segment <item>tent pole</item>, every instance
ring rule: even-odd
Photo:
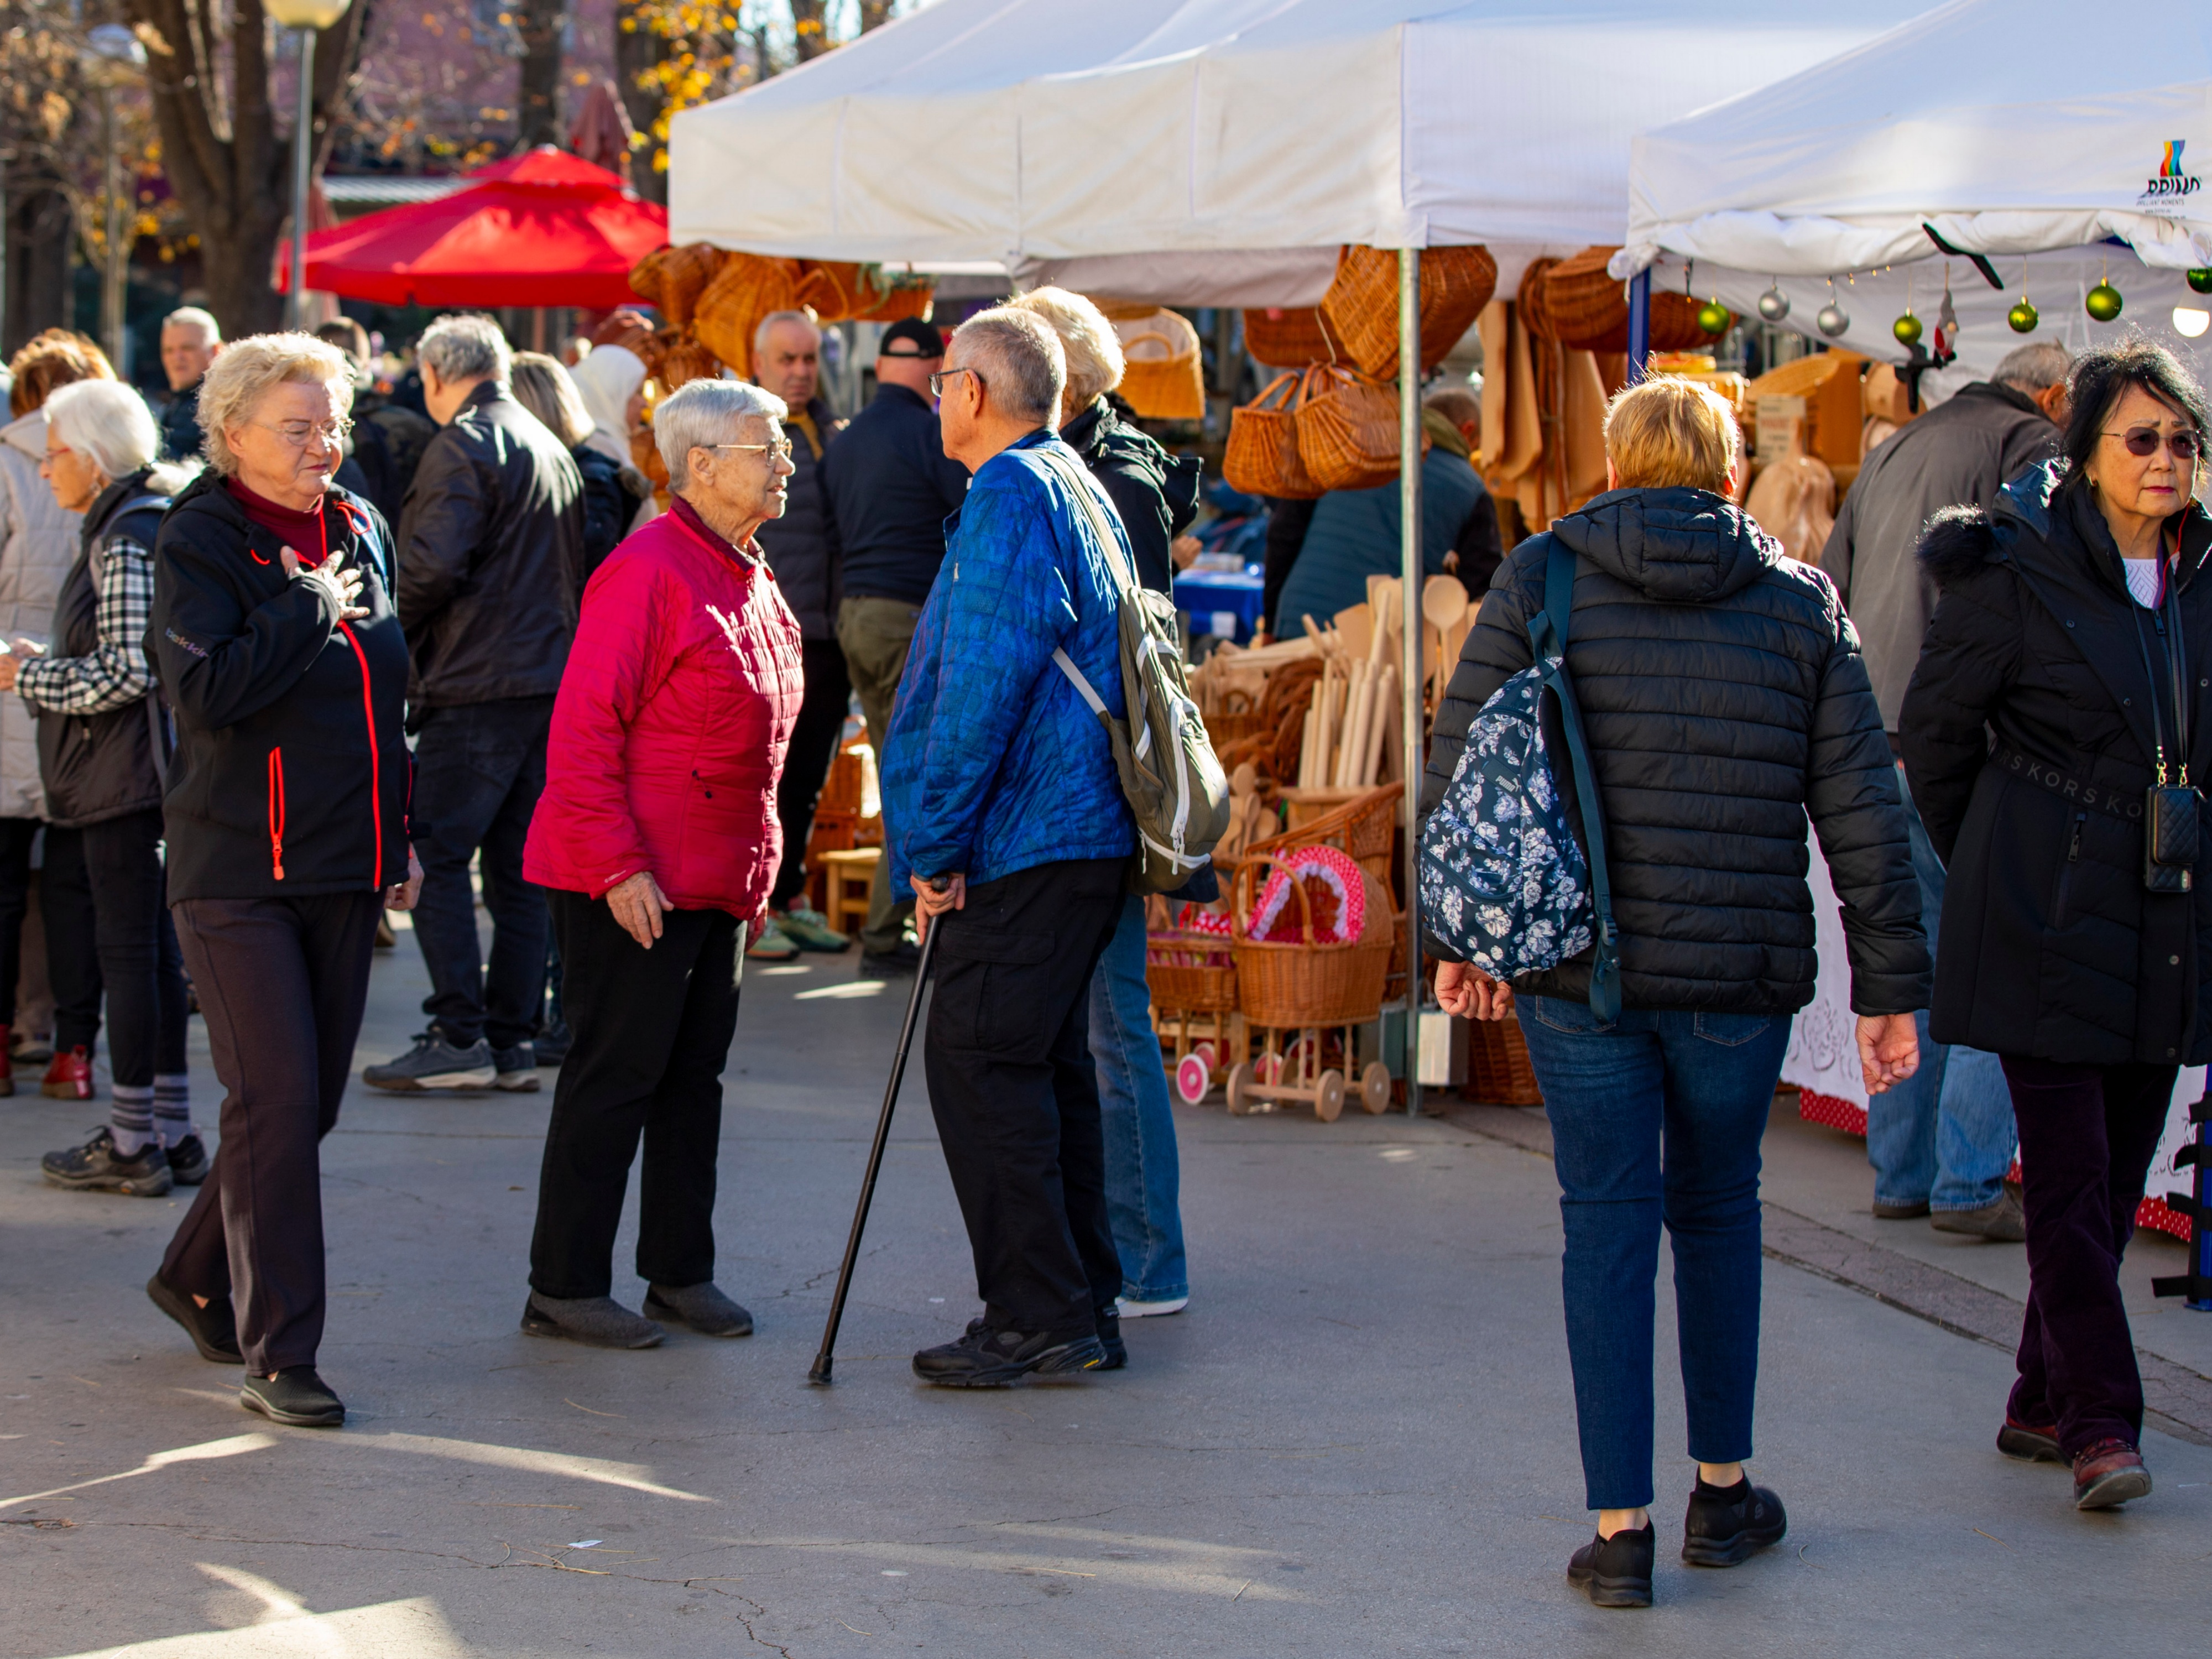
[[[1420,249],[1410,247],[1400,250],[1399,319],[1401,471],[1401,481],[1402,602],[1405,860],[1403,887],[1407,927],[1405,1074],[1407,1109],[1410,1117],[1421,1115],[1422,1087],[1419,1078],[1420,945],[1418,895],[1419,809],[1425,760],[1421,649],[1425,624],[1421,602],[1424,576],[1421,505],[1421,361],[1419,298]]]
[[[1628,296],[1629,302],[1627,383],[1632,386],[1641,383],[1646,377],[1650,345],[1650,271],[1649,266],[1630,280]]]

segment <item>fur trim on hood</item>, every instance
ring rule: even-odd
[[[1970,504],[1946,507],[1933,515],[1923,530],[1917,548],[1917,558],[1942,587],[1998,556],[1998,540],[1995,524],[1985,509]]]

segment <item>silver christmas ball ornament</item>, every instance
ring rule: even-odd
[[[1826,337],[1833,338],[1842,336],[1850,328],[1850,319],[1846,313],[1837,304],[1832,301],[1817,314],[1815,323],[1820,332]]]
[[[1757,301],[1757,308],[1761,318],[1770,323],[1779,323],[1789,316],[1791,307],[1790,298],[1777,287],[1771,288],[1760,295]]]

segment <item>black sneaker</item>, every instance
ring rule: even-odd
[[[1771,1490],[1752,1486],[1745,1477],[1730,1488],[1714,1488],[1699,1478],[1691,1497],[1684,1525],[1683,1561],[1691,1565],[1719,1568],[1738,1565],[1755,1552],[1779,1541],[1786,1533],[1787,1519],[1780,1499]]]
[[[1594,1606],[1603,1607],[1650,1607],[1652,1604],[1652,1576],[1656,1550],[1656,1529],[1649,1520],[1641,1530],[1616,1532],[1610,1539],[1598,1536],[1572,1553],[1567,1574],[1570,1584],[1584,1591]]]
[[[937,1386],[970,1388],[1008,1386],[1027,1374],[1047,1375],[1081,1371],[1097,1367],[1105,1359],[1105,1352],[1096,1334],[1071,1337],[1046,1334],[1027,1335],[1016,1332],[991,1330],[981,1318],[972,1321],[962,1340],[916,1352],[912,1361],[915,1376]]]
[[[1105,1358],[1092,1369],[1103,1370],[1117,1370],[1127,1366],[1127,1350],[1120,1333],[1118,1311],[1109,1308],[1097,1316],[1097,1331]]]
[[[211,1160],[200,1137],[194,1133],[166,1149],[174,1185],[183,1187],[198,1186],[204,1181],[210,1171]]]
[[[339,1426],[344,1420],[346,1408],[311,1364],[283,1368],[271,1379],[248,1373],[241,1382],[240,1406],[283,1425],[312,1427]]]
[[[213,1299],[203,1309],[191,1296],[167,1285],[157,1273],[147,1282],[146,1291],[155,1305],[185,1330],[202,1358],[213,1363],[239,1364],[243,1361],[236,1331],[234,1309],[229,1297]]]
[[[41,1171],[47,1182],[67,1188],[84,1190],[111,1190],[127,1195],[156,1198],[167,1195],[173,1188],[173,1176],[167,1158],[157,1141],[150,1142],[137,1154],[125,1158],[116,1152],[111,1127],[102,1124],[83,1146],[46,1154],[41,1160]]]
[[[537,1071],[539,1063],[532,1042],[526,1041],[511,1048],[492,1049],[492,1057],[495,1073],[495,1085],[499,1090],[507,1091],[534,1092],[541,1088]]]
[[[876,952],[864,951],[860,960],[857,971],[862,978],[890,978],[913,974],[919,965],[920,953],[917,945],[903,940],[890,951]]]
[[[434,1027],[417,1036],[413,1049],[387,1063],[366,1066],[362,1074],[364,1082],[373,1087],[399,1091],[480,1090],[492,1087],[499,1076],[489,1045],[480,1038],[468,1048],[457,1048],[446,1041],[443,1033]]]

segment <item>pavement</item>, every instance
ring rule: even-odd
[[[1755,1476],[1790,1504],[1785,1543],[1731,1572],[1692,1571],[1672,1555],[1689,1484],[1662,1264],[1658,1601],[1649,1613],[1598,1612],[1564,1585],[1566,1555],[1588,1537],[1558,1290],[1559,1219],[1541,1115],[1454,1103],[1440,1115],[1228,1117],[1218,1105],[1177,1110],[1194,1300],[1184,1316],[1127,1324],[1128,1370],[972,1395],[920,1387],[908,1356],[957,1332],[977,1307],[965,1243],[916,1069],[900,1108],[830,1389],[807,1382],[907,988],[856,980],[849,960],[749,969],[721,1131],[719,1282],[756,1312],[757,1336],[610,1354],[519,1334],[546,1091],[447,1098],[352,1094],[324,1157],[331,1307],[321,1365],[351,1410],[341,1431],[278,1429],[238,1409],[235,1373],[202,1362],[140,1291],[183,1205],[47,1189],[35,1164],[100,1113],[19,1093],[0,1117],[0,1655],[440,1659],[455,1655],[1206,1656],[2004,1653],[2179,1650],[2202,1638],[2201,1577],[2212,1508],[2212,1318],[2149,1300],[2147,1278],[2182,1267],[2179,1246],[2147,1238],[2130,1253],[2127,1282],[2160,1412],[2145,1437],[2157,1492],[2122,1512],[2077,1514],[2059,1468],[2009,1463],[1991,1448],[2012,1368],[2003,1332],[2026,1284],[2022,1252],[1864,1216],[1871,1183],[1857,1143],[1778,1115],[1768,1138],[1768,1261]],[[380,957],[357,1066],[405,1048],[425,981],[412,939]],[[196,1109],[211,1123],[217,1094],[194,1023]],[[617,1295],[635,1305],[632,1218],[618,1247]]]

